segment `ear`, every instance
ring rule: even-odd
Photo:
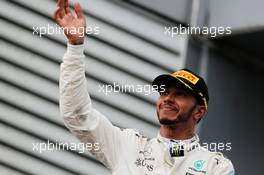
[[[196,109],[194,113],[194,121],[195,119],[196,123],[200,123],[199,122],[204,116],[206,111],[206,107],[202,105],[197,105]]]

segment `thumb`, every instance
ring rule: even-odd
[[[78,19],[79,18],[83,18],[84,16],[83,12],[79,3],[75,3],[74,5],[74,9],[76,13]]]

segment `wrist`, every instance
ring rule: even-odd
[[[72,45],[80,45],[84,44],[84,39],[80,39],[78,40],[69,40],[69,43]]]

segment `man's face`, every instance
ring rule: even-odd
[[[167,125],[172,125],[183,122],[187,122],[191,117],[196,107],[197,103],[195,97],[185,90],[181,89],[177,89],[173,87],[174,88],[166,88],[166,90],[162,93],[161,93],[156,105],[158,117],[160,124]]]

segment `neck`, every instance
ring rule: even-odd
[[[194,135],[194,127],[187,127],[186,125],[178,124],[174,126],[162,125],[161,124],[160,131],[160,135],[163,137],[170,139],[180,140],[184,140],[192,138]]]

